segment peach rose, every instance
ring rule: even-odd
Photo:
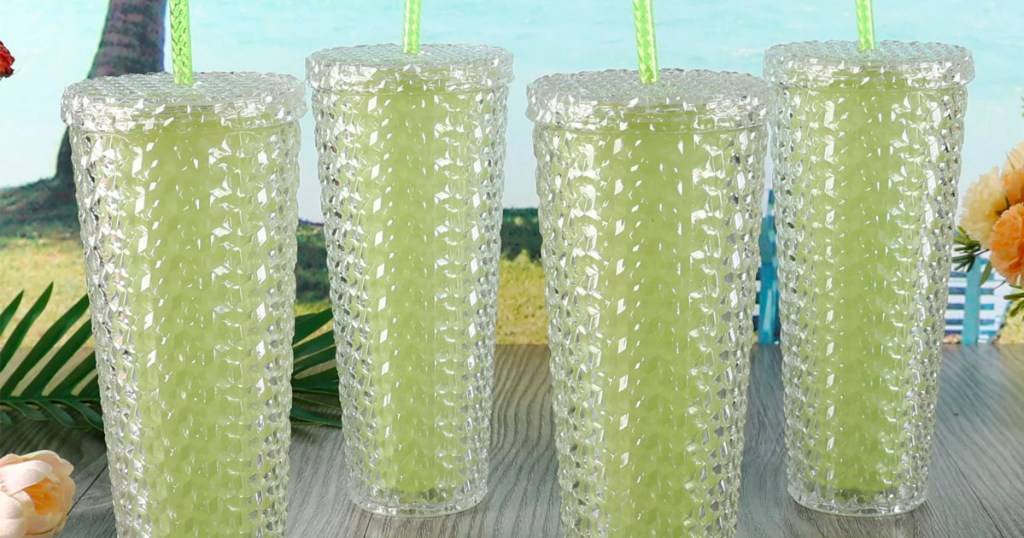
[[[49,538],[58,534],[65,524],[75,490],[75,483],[70,477],[74,466],[51,451],[39,451],[21,456],[9,454],[0,459],[0,538]]]
[[[1012,285],[1018,287],[1024,285],[1024,205],[1014,205],[1002,214],[993,228],[991,243],[991,255],[990,260],[994,268]]]

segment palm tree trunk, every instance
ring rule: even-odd
[[[103,32],[88,78],[138,73],[148,73],[163,71],[163,47],[165,39],[164,22],[167,0],[110,0]],[[56,191],[71,192],[73,201],[73,182],[70,145],[67,131],[65,131],[58,154],[53,182]]]

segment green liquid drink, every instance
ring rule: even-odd
[[[950,259],[965,93],[963,85],[971,76],[970,54],[960,47],[885,42],[872,53],[860,53],[852,42],[788,44],[771,49],[765,62],[768,76],[781,84],[783,100],[774,124],[779,217],[780,261],[790,493],[808,507],[835,513],[865,515],[906,512],[923,502],[930,453]]]
[[[511,56],[496,47],[426,46],[420,55],[405,55],[395,45],[325,50],[309,58],[309,79],[313,86],[323,199],[345,424],[345,453],[352,497],[362,508],[389,515],[432,515],[470,508],[486,494],[499,244],[506,90],[511,74]]]
[[[302,85],[291,77],[249,74],[200,74],[194,88],[176,88],[167,74],[101,79],[75,84],[65,94],[64,111],[71,133],[107,438],[115,511],[120,536],[283,536],[286,512],[294,302],[298,119],[304,111]]]
[[[659,85],[642,87],[635,72],[621,71],[546,76],[530,86],[530,116],[534,121],[549,316],[563,524],[568,536],[727,536],[735,534],[754,289],[766,136],[766,85],[757,78],[736,74],[664,70]]]

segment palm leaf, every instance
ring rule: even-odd
[[[295,336],[293,340],[293,350],[295,362],[292,376],[293,404],[291,416],[295,424],[340,427],[340,409],[338,397],[338,380],[337,371],[334,367],[319,373],[333,374],[334,381],[330,390],[325,391],[322,387],[308,381],[309,377],[299,375],[334,358],[335,354],[335,346],[330,325],[333,319],[329,308],[319,312],[297,317],[295,324]]]
[[[7,326],[17,310],[24,295],[24,291],[22,291],[10,302],[0,314],[0,336],[2,336],[5,331]]]
[[[14,360],[26,337],[48,305],[53,289],[52,283],[29,308],[0,348],[0,379],[7,379],[0,387],[0,424],[12,424],[11,412],[32,420],[50,420],[68,427],[102,429],[102,421],[95,352],[85,355],[76,366],[69,365],[82,355],[91,338],[91,321],[87,315],[89,303],[87,295],[81,298],[44,331],[43,335],[18,362]],[[293,376],[293,405],[291,416],[295,424],[340,427],[336,370],[324,366],[334,358],[335,348],[329,325],[332,319],[330,309],[297,317],[293,342],[295,365]],[[0,337],[16,315],[25,295],[21,291],[0,313]]]
[[[88,298],[84,296],[60,316],[43,334],[18,363],[13,360],[24,339],[45,309],[54,288],[51,283],[24,315],[0,350],[0,378],[7,378],[0,388],[0,420],[10,422],[7,412],[14,411],[31,420],[52,420],[69,427],[102,429],[99,394],[96,377],[79,389],[82,380],[95,370],[95,354],[89,354],[67,375],[60,377],[60,372],[81,353],[91,334],[91,323],[85,315],[88,309]],[[5,314],[10,310],[12,318],[18,307],[23,292],[3,310]],[[66,382],[77,379],[75,383]]]
[[[52,293],[53,285],[52,282],[44,291],[34,304],[30,308],[23,319],[18,323],[9,339],[0,349],[0,370],[7,367],[24,339],[29,330],[46,306]],[[19,302],[23,291],[5,310],[5,314],[8,310],[12,310],[12,306],[16,307],[15,302]]]

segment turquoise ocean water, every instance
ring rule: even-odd
[[[511,90],[505,205],[536,206],[530,125],[524,116],[526,83],[550,72],[635,67],[635,55],[630,0],[426,0],[423,9],[423,42],[485,43],[503,46],[516,54],[516,79]],[[1,0],[0,5],[0,38],[16,56],[16,76],[0,83],[0,186],[16,185],[50,175],[62,127],[59,117],[59,100],[63,87],[86,76],[101,32],[107,0]],[[974,51],[978,74],[970,89],[962,187],[993,166],[1002,164],[1007,151],[1024,137],[1021,99],[1024,94],[1024,0],[875,0],[878,38],[959,43]],[[195,66],[199,70],[244,70],[284,72],[303,77],[305,56],[319,49],[334,46],[400,41],[402,24],[402,0],[191,0]],[[811,39],[855,39],[853,0],[660,0],[655,2],[661,66],[741,71],[760,74],[763,51],[772,44]],[[321,220],[311,117],[304,120],[300,212],[305,219]]]

